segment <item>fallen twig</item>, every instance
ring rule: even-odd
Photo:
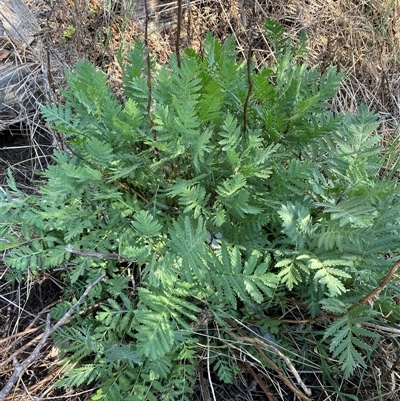
[[[11,390],[23,371],[32,363],[41,356],[40,352],[42,348],[50,336],[64,324],[66,323],[75,311],[83,302],[88,295],[91,289],[105,277],[105,275],[101,275],[101,276],[88,286],[80,298],[52,328],[50,322],[50,314],[47,315],[46,324],[45,330],[41,339],[31,354],[24,362],[20,364],[15,357],[13,359],[14,371],[10,378],[6,384],[0,392],[0,401],[3,401],[8,394]]]
[[[271,365],[288,387],[295,393],[297,397],[304,401],[311,401],[311,399],[307,397],[312,395],[311,391],[305,384],[291,362],[288,357],[280,352],[276,347],[269,345],[262,341],[257,338],[252,338],[245,336],[238,336],[231,331],[226,330],[224,331],[231,336],[237,341],[250,344],[256,348],[260,355],[267,363]],[[302,387],[303,391],[308,395],[306,396],[300,391],[297,388],[284,374],[278,366],[269,358],[264,354],[263,349],[267,349],[269,351],[274,353],[284,360],[284,361],[296,379],[298,384]]]
[[[249,373],[252,375],[267,397],[269,401],[278,401],[278,400],[273,394],[270,388],[269,387],[258,375],[251,367],[248,363],[240,362],[239,362],[242,367]]]
[[[83,250],[76,248],[72,247],[72,245],[68,244],[65,248],[67,252],[81,256],[83,256],[101,259],[115,260],[122,261],[128,261],[128,259],[118,254],[114,253],[100,253],[88,250]]]
[[[400,261],[397,261],[386,275],[379,284],[379,285],[361,299],[348,308],[346,312],[339,314],[335,314],[327,313],[319,316],[315,318],[304,319],[300,320],[284,319],[280,319],[281,322],[288,323],[300,324],[311,323],[321,321],[327,319],[336,319],[341,318],[347,314],[348,312],[353,310],[357,307],[365,304],[370,301],[380,293],[394,276],[400,267]]]

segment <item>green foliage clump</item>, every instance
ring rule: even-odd
[[[278,321],[286,309],[284,298],[295,298],[307,308],[310,320],[326,315],[313,334],[321,340],[318,346],[326,376],[338,366],[349,378],[357,367],[366,367],[366,359],[377,336],[361,323],[382,318],[382,310],[356,303],[377,286],[398,256],[400,220],[399,189],[396,182],[379,175],[384,158],[378,145],[377,117],[361,105],[357,113],[334,116],[328,102],[336,93],[344,75],[332,68],[323,73],[303,62],[304,44],[294,47],[277,22],[267,20],[266,29],[275,52],[276,62],[257,71],[250,61],[238,62],[233,38],[221,44],[208,34],[202,55],[187,49],[179,62],[174,55],[168,64],[160,67],[152,60],[149,80],[144,44],[138,41],[122,64],[125,101],[118,101],[107,86],[106,76],[86,61],[79,62],[68,76],[69,90],[64,92],[65,106],[47,105],[42,113],[66,139],[66,148],[54,152],[54,164],[48,167],[37,195],[26,195],[18,190],[11,176],[1,202],[0,247],[7,252],[4,259],[11,269],[10,280],[23,280],[26,275],[64,266],[70,298],[53,308],[52,316],[59,320],[87,286],[103,273],[107,277],[93,289],[84,305],[85,317],[79,315],[55,334],[54,340],[64,345],[66,373],[59,386],[77,386],[95,382],[101,385],[92,400],[157,400],[188,400],[203,346],[219,342],[204,335],[215,322],[228,336],[231,319],[246,322],[260,311],[270,318],[259,321],[277,336],[291,327]],[[209,358],[219,379],[231,383],[237,371],[228,349]],[[382,294],[386,309],[398,309],[385,289]]]

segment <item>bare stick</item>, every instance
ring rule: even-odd
[[[275,347],[265,343],[257,338],[252,338],[245,336],[238,336],[234,333],[232,331],[224,330],[227,333],[234,338],[234,339],[243,343],[247,343],[251,344],[259,351],[259,355],[268,363],[272,366],[288,387],[302,400],[307,401],[311,401],[307,396],[311,396],[312,394],[311,390],[307,387],[303,381],[288,357],[281,352]],[[275,363],[269,358],[265,355],[262,349],[265,349],[276,354],[278,356],[283,360],[296,379],[298,384],[299,384],[307,395],[305,397],[295,386],[283,373]]]
[[[243,108],[243,125],[244,133],[246,134],[248,126],[248,117],[247,115],[249,103],[253,87],[253,83],[251,75],[251,59],[253,52],[253,44],[252,46],[254,28],[255,24],[253,22],[248,38],[248,51],[246,63],[247,69],[247,77],[248,87],[245,102]]]
[[[249,47],[247,57],[247,76],[248,86],[247,93],[243,109],[244,109],[243,118],[244,133],[246,133],[248,124],[247,123],[247,114],[249,102],[253,86],[253,84],[251,76],[251,58],[253,50],[252,49],[252,45],[249,40]]]
[[[177,19],[177,23],[176,42],[175,41],[176,50],[177,64],[179,68],[181,67],[180,52],[180,39],[181,35],[182,17],[182,0],[178,0],[178,7],[177,14],[178,12]]]
[[[75,248],[71,246],[73,245],[69,244],[65,247],[66,251],[77,255],[89,257],[100,259],[112,260],[125,261],[129,261],[129,259],[125,258],[120,255],[116,253],[100,253],[92,251],[87,250],[83,250],[76,248]]]
[[[288,357],[279,351],[277,347],[270,345],[261,340],[257,338],[251,338],[247,336],[238,336],[233,332],[225,329],[224,331],[234,338],[236,340],[242,342],[246,342],[252,344],[259,352],[262,358],[270,364],[282,379],[295,393],[301,400],[308,401],[312,401],[307,396],[311,396],[312,394],[311,390],[307,387],[303,381]],[[300,392],[296,387],[283,373],[274,362],[267,357],[262,350],[265,349],[275,354],[281,358],[286,364],[296,379],[298,384],[302,387],[303,391],[308,395],[306,396]],[[242,332],[236,323],[234,318],[226,320],[235,328],[240,332]]]
[[[399,356],[394,363],[390,369],[383,375],[381,379],[381,383],[385,382],[388,377],[392,374],[394,370],[400,363],[400,356]]]
[[[242,366],[247,372],[251,374],[264,392],[264,393],[267,397],[269,401],[278,401],[278,400],[272,393],[272,392],[269,387],[258,375],[251,367],[249,363],[245,362],[239,362],[240,366]]]
[[[192,0],[187,0],[186,9],[187,7],[187,30],[188,46],[191,46],[192,42],[192,37],[191,22],[192,18],[191,11],[191,6],[190,1]]]
[[[315,322],[327,319],[337,319],[345,316],[348,312],[353,310],[359,306],[363,305],[370,301],[375,297],[385,288],[389,281],[393,278],[397,271],[400,267],[400,261],[397,261],[390,270],[387,274],[382,280],[379,285],[361,299],[348,308],[346,312],[339,314],[324,314],[314,318],[300,320],[282,319],[279,321],[287,323],[301,324]]]
[[[145,53],[144,55],[146,60],[147,72],[147,84],[148,90],[147,107],[147,111],[149,120],[152,128],[154,125],[151,109],[152,99],[152,93],[151,70],[151,66],[150,51],[149,47],[148,38],[149,33],[148,31],[149,19],[148,0],[144,0],[145,12],[145,35],[144,39],[145,49]],[[152,129],[153,133],[153,138],[155,142],[157,140],[156,131]]]
[[[351,306],[348,310],[350,311],[361,305],[365,304],[371,300],[378,295],[385,288],[388,283],[393,277],[399,268],[400,266],[400,261],[399,261],[397,262],[396,262],[388,273],[383,279],[377,287],[368,294],[365,296],[360,300]]]
[[[214,388],[212,382],[211,372],[210,365],[210,344],[209,346],[210,341],[210,337],[208,333],[208,327],[206,324],[207,347],[207,370],[208,374],[209,384],[211,388],[213,399],[213,401],[216,401],[216,398]]]
[[[88,295],[91,289],[105,277],[104,273],[92,283],[88,286],[80,298],[66,313],[53,327],[51,327],[50,320],[50,314],[47,315],[46,324],[45,330],[41,339],[31,354],[23,363],[19,363],[16,358],[13,359],[14,371],[10,378],[6,384],[0,392],[0,401],[3,401],[19,378],[22,372],[31,364],[41,356],[40,352],[42,348],[50,336],[64,324],[67,322],[75,311],[83,302]]]

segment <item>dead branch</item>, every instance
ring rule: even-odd
[[[51,335],[67,322],[75,311],[83,302],[88,295],[91,289],[106,276],[102,275],[88,286],[80,298],[55,325],[51,327],[50,320],[50,314],[47,315],[45,330],[41,339],[31,354],[23,363],[19,363],[16,358],[13,357],[14,371],[7,383],[0,392],[0,401],[3,401],[15,384],[24,370],[41,356],[40,352],[42,348]]]

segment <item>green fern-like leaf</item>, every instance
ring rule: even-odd
[[[311,269],[316,271],[313,279],[323,286],[326,286],[329,292],[330,296],[334,297],[341,294],[346,291],[345,286],[341,280],[347,279],[351,278],[351,275],[341,269],[335,268],[335,266],[343,267],[347,265],[348,267],[353,265],[352,261],[347,260],[319,260],[315,258],[309,258],[307,266]]]
[[[110,362],[123,361],[128,364],[132,368],[134,368],[134,365],[140,364],[142,363],[142,359],[138,357],[136,352],[134,346],[127,345],[123,344],[113,345],[108,349],[105,350],[105,354],[104,361],[106,362]]]
[[[222,127],[223,131],[219,132],[220,139],[219,142],[223,151],[234,150],[238,147],[241,137],[241,130],[237,120],[232,115],[228,114],[226,118]]]
[[[63,373],[66,375],[60,380],[56,383],[55,388],[65,388],[78,387],[84,385],[89,385],[99,378],[101,371],[97,365],[93,364],[86,364],[79,367],[75,367],[68,371],[68,365],[63,369],[67,371]]]
[[[282,206],[278,213],[283,222],[282,224],[284,233],[290,238],[290,240],[297,244],[300,249],[304,248],[305,244],[307,241],[308,237],[312,235],[314,231],[314,229],[309,209],[298,203],[294,204],[291,202],[286,203],[288,204]]]
[[[235,374],[236,373],[234,368],[228,364],[225,360],[221,359],[217,360],[213,366],[213,370],[217,373],[219,379],[225,383],[228,384],[232,384],[234,380]]]
[[[143,355],[154,360],[169,353],[176,342],[181,335],[178,335],[177,329],[190,331],[190,322],[196,319],[194,312],[199,312],[200,309],[184,299],[190,294],[189,289],[179,286],[174,289],[175,294],[169,293],[168,294],[156,289],[148,290],[141,287],[138,291],[141,302],[139,308],[135,313],[135,317],[140,324],[137,328],[137,332],[136,337],[138,341],[137,350],[139,357]]]
[[[146,211],[141,211],[136,213],[132,222],[132,226],[134,227],[140,237],[154,237],[161,234],[161,227],[160,223],[156,221],[152,215]]]
[[[275,265],[277,268],[281,268],[277,276],[281,279],[281,282],[285,284],[290,291],[296,286],[300,284],[308,277],[310,273],[305,264],[302,260],[302,255],[294,255],[290,258],[286,257],[280,259]]]
[[[195,219],[197,219],[205,208],[209,198],[206,194],[204,187],[198,186],[191,186],[193,187],[188,187],[183,190],[180,195],[179,204],[183,205],[185,206],[184,213],[187,213],[193,210],[193,214]]]
[[[245,177],[239,174],[236,174],[223,182],[223,184],[222,184],[217,187],[217,192],[226,203],[228,198],[233,197],[238,194],[240,190],[246,186],[246,181]]]
[[[188,283],[193,283],[192,273],[200,282],[209,281],[209,272],[204,257],[207,254],[205,246],[206,246],[207,233],[204,227],[203,220],[200,216],[197,222],[197,227],[193,227],[189,218],[187,216],[183,219],[181,218],[177,221],[173,221],[173,227],[169,231],[172,243],[171,244],[172,249],[181,261],[181,273]]]
[[[109,143],[93,137],[86,140],[82,146],[81,155],[86,161],[90,162],[102,167],[106,167],[112,162],[114,158],[112,152],[112,148]]]
[[[96,320],[104,325],[104,326],[109,328],[109,330],[114,331],[121,336],[125,333],[131,331],[134,323],[134,305],[125,294],[121,293],[120,295],[123,301],[125,308],[122,308],[120,304],[116,300],[109,298],[106,305],[101,305],[101,311],[98,312],[96,316]]]
[[[41,111],[44,117],[48,121],[54,122],[54,128],[69,135],[73,135],[79,132],[79,127],[80,119],[72,115],[71,106],[67,103],[68,104],[64,107],[60,105],[49,104],[42,107]]]
[[[351,224],[355,227],[365,228],[369,226],[373,223],[374,218],[379,215],[374,206],[360,202],[364,198],[352,197],[353,198],[344,200],[338,204],[322,203],[316,204],[319,206],[324,207],[325,211],[329,213],[332,220],[339,220],[339,227],[343,227],[347,224]]]
[[[264,28],[268,34],[268,37],[271,42],[278,57],[281,58],[284,51],[290,48],[290,39],[285,34],[284,28],[282,24],[275,20],[270,18],[266,18]]]
[[[13,268],[18,271],[24,271],[29,268],[36,271],[40,263],[40,254],[41,254],[40,250],[36,251],[37,252],[32,252],[31,248],[24,246],[20,246],[20,247],[12,249],[6,256],[4,259],[5,262]]]
[[[218,294],[223,295],[235,310],[237,306],[237,297],[249,305],[253,301],[258,303],[263,301],[267,297],[271,297],[273,292],[278,283],[278,279],[276,275],[267,272],[269,265],[266,263],[259,263],[259,256],[253,253],[243,266],[242,261],[242,257],[237,247],[229,251],[224,241],[221,242],[220,254],[218,258],[214,257],[213,262],[213,275],[212,277],[213,283],[216,287]]]
[[[327,329],[324,335],[324,339],[331,338],[331,343],[329,348],[334,358],[339,357],[339,362],[346,378],[350,377],[358,364],[366,368],[365,360],[359,350],[371,352],[370,346],[360,339],[363,337],[380,338],[376,332],[372,332],[359,326],[362,322],[371,321],[373,314],[369,309],[369,306],[360,306],[349,311],[344,317],[336,319]]]

